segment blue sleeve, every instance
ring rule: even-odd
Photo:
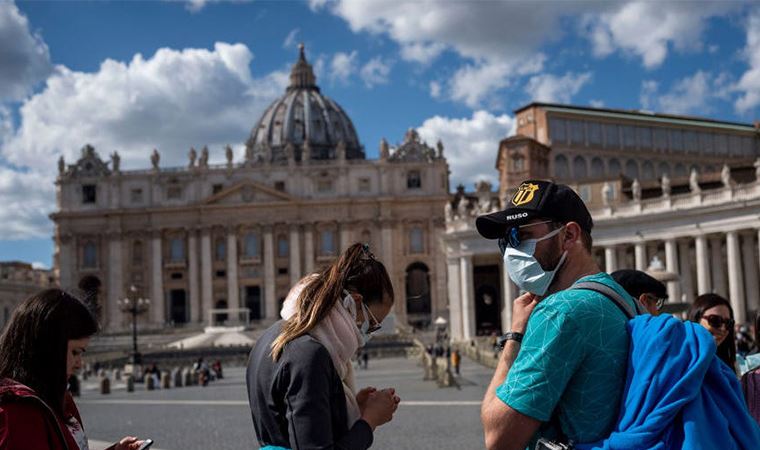
[[[543,307],[539,304],[531,315],[519,353],[509,372],[506,380],[496,391],[497,397],[512,408],[525,415],[544,422],[548,421],[566,387],[585,355],[583,339],[576,323],[565,313]]]

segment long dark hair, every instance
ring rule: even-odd
[[[717,294],[710,293],[698,296],[694,303],[690,308],[688,314],[688,320],[699,323],[703,316],[705,311],[716,306],[722,305],[727,307],[730,313],[730,318],[734,319],[734,313],[729,301],[723,297]],[[735,334],[734,327],[728,327],[728,332],[727,336],[722,343],[718,346],[717,355],[735,371],[736,353]]]
[[[371,254],[367,245],[358,243],[352,245],[333,263],[316,276],[311,277],[296,301],[296,312],[285,324],[280,334],[272,344],[272,359],[277,360],[286,344],[300,336],[306,334],[325,318],[337,300],[342,298],[344,290],[355,291],[362,295],[364,302],[369,305],[383,302],[386,298],[392,303],[394,299],[393,287],[384,265]]]
[[[0,377],[12,379],[33,389],[41,399],[57,413],[63,417],[63,405],[67,381],[66,377],[67,363],[68,341],[90,337],[98,331],[97,323],[88,308],[77,298],[59,289],[47,289],[28,298],[16,308],[8,325],[0,340]]]

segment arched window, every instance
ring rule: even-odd
[[[406,296],[407,316],[410,323],[420,327],[430,323],[431,317],[430,315],[432,310],[431,305],[429,269],[425,264],[418,262],[407,267],[406,272]]]
[[[570,177],[569,170],[569,165],[567,157],[564,155],[560,154],[555,157],[554,163],[554,167],[555,177],[559,179],[567,179]]]
[[[244,242],[244,256],[247,258],[258,258],[260,254],[259,249],[259,238],[256,233],[250,232],[245,235]]]
[[[588,172],[585,158],[581,156],[576,156],[573,161],[573,175],[575,179],[584,179],[588,177]]]
[[[681,163],[679,163],[675,165],[674,173],[676,177],[683,177],[688,175],[686,167]]]
[[[601,158],[597,157],[594,157],[591,162],[591,176],[594,178],[601,178],[605,176],[604,164]]]
[[[409,234],[410,244],[410,253],[417,254],[424,253],[424,248],[423,231],[420,227],[416,227],[411,229]]]
[[[622,169],[620,161],[616,158],[613,158],[609,160],[608,165],[608,174],[611,176],[615,177],[619,176],[622,172]]]
[[[626,162],[625,169],[625,175],[629,178],[634,179],[638,179],[639,177],[639,168],[637,163],[633,160],[629,160]]]
[[[645,161],[642,166],[642,178],[645,180],[651,180],[655,179],[655,175],[654,166],[650,161]]]
[[[670,165],[666,162],[661,162],[658,167],[658,171],[660,176],[661,177],[667,174],[669,177],[671,173]]]
[[[323,230],[320,235],[320,255],[335,255],[335,232],[331,230]]]
[[[225,239],[220,237],[215,240],[215,261],[225,261],[226,257],[226,244]]]
[[[98,266],[97,249],[97,245],[93,242],[88,242],[84,244],[83,253],[83,268],[95,268]]]
[[[183,261],[185,257],[185,251],[184,240],[181,238],[172,238],[170,242],[170,261],[176,262]]]
[[[279,235],[277,239],[278,257],[284,258],[289,256],[289,244],[287,236],[283,235]]]

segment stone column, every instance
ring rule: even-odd
[[[301,267],[300,238],[299,228],[295,226],[290,227],[289,244],[289,270],[291,286],[294,286],[302,277]]]
[[[646,270],[648,265],[647,257],[646,242],[637,242],[635,245],[635,265],[637,270],[644,271]]]
[[[198,265],[199,261],[198,254],[198,242],[196,230],[190,230],[188,241],[188,278],[191,318],[191,322],[200,322],[203,320],[201,299],[199,287],[199,274]]]
[[[503,334],[511,330],[513,301],[519,294],[519,290],[510,278],[505,264],[502,261],[501,266],[502,301],[501,316],[501,330]]]
[[[725,266],[722,253],[722,240],[720,236],[710,238],[711,256],[710,261],[712,270],[713,292],[714,292],[725,297],[728,295],[728,290],[726,286],[725,271]]]
[[[618,266],[617,257],[617,251],[616,247],[612,246],[607,246],[609,247],[605,247],[605,269],[607,273],[611,273],[617,270]]]
[[[694,294],[694,288],[692,276],[692,265],[690,249],[690,245],[688,241],[681,241],[679,244],[679,251],[681,286],[682,294],[685,294],[685,301],[689,303],[693,303],[695,297]],[[681,301],[680,299],[671,301]]]
[[[73,269],[77,267],[77,262],[75,256],[73,241],[72,237],[68,235],[59,237],[59,243],[57,267],[59,276],[59,281],[61,288],[68,290],[74,289],[75,285],[73,281]]]
[[[314,239],[313,230],[310,225],[305,227],[304,234],[304,261],[305,269],[304,274],[309,274],[315,272],[315,264]]]
[[[379,256],[387,271],[398,297],[405,299],[405,294],[403,297],[398,293],[402,291],[404,285],[399,280],[394,259],[394,247],[393,224],[389,221],[381,221],[381,255]],[[396,301],[394,307],[394,311],[399,322],[407,324],[406,305],[406,301]]]
[[[240,303],[240,293],[238,271],[237,236],[235,229],[229,229],[227,237],[227,303],[229,308],[239,307]]]
[[[668,272],[675,273],[680,275],[678,264],[678,256],[677,241],[674,239],[669,239],[665,241],[666,269]],[[668,296],[670,302],[680,302],[681,296],[680,284],[676,282],[668,282],[667,285]]]
[[[460,280],[461,273],[460,270],[459,258],[450,258],[447,260],[448,286],[449,317],[450,328],[451,334],[451,338],[456,341],[464,339],[462,315],[462,307]]]
[[[698,290],[696,294],[697,296],[703,294],[712,292],[712,287],[710,271],[707,238],[703,235],[698,235],[695,240],[696,259],[697,267],[697,286]]]
[[[463,336],[465,340],[471,340],[476,334],[474,289],[472,255],[470,255],[460,257],[461,298],[462,302]]]
[[[162,248],[162,241],[160,232],[156,232],[152,239],[152,262],[151,267],[152,271],[151,296],[151,312],[154,322],[162,324],[166,322],[166,308],[164,291],[163,286],[163,271]]]
[[[211,239],[210,230],[206,229],[202,231],[201,240],[201,293],[202,317],[206,324],[211,325],[211,313],[210,311],[213,307],[212,262]]]
[[[755,235],[752,233],[743,235],[742,246],[742,255],[744,271],[746,305],[747,311],[757,310],[760,309],[760,284],[758,280],[758,259],[756,258]]]
[[[264,282],[265,316],[268,319],[277,319],[279,316],[279,312],[276,297],[276,280],[274,258],[274,249],[273,234],[271,228],[264,230]]]
[[[122,242],[115,234],[108,242],[108,294],[104,312],[106,315],[109,329],[114,330],[122,323],[123,314],[118,305],[120,300],[125,297],[123,278],[123,273]]]
[[[730,231],[726,233],[729,285],[729,300],[734,311],[734,318],[737,323],[744,323],[746,319],[746,308],[744,298],[744,285],[739,237],[736,231]]]

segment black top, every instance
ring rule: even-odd
[[[373,441],[372,428],[363,420],[358,420],[349,431],[347,424],[347,409],[343,385],[326,348],[308,334],[295,339],[286,345],[278,361],[274,362],[271,357],[271,345],[280,333],[283,324],[281,320],[268,329],[258,341],[251,352],[246,375],[249,400],[253,422],[260,446],[273,445],[297,450],[306,449],[368,449]]]

